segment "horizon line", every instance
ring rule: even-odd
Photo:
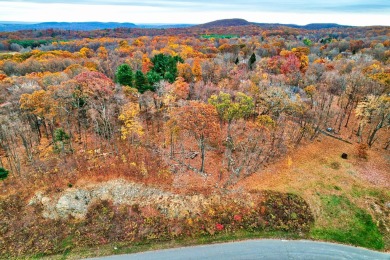
[[[133,24],[137,26],[142,25],[153,25],[157,26],[170,25],[187,25],[191,26],[196,25],[201,25],[218,21],[229,20],[244,20],[252,24],[262,24],[266,25],[268,24],[283,25],[287,25],[304,26],[316,24],[333,24],[341,26],[352,27],[374,27],[378,26],[383,27],[389,27],[390,25],[377,24],[371,25],[361,25],[343,24],[335,22],[314,22],[303,24],[291,22],[284,23],[282,22],[259,22],[249,21],[243,18],[226,18],[222,19],[218,19],[207,22],[199,23],[176,22],[170,23],[160,23],[162,22],[154,23],[139,23],[128,21],[100,21],[96,20],[82,21],[56,21],[52,20],[48,21],[5,21],[0,20],[0,24],[7,25],[5,24],[20,25],[36,25],[46,23],[70,23],[68,24],[75,23],[99,23],[106,24],[110,23],[125,24]]]

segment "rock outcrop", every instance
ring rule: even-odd
[[[132,205],[136,204],[141,207],[146,206],[154,206],[168,217],[183,217],[199,213],[203,208],[211,203],[221,203],[221,196],[216,194],[207,198],[202,195],[196,195],[188,196],[176,194],[158,189],[145,186],[145,185],[133,183],[122,180],[112,180],[112,181],[96,184],[91,184],[84,187],[76,188],[70,188],[59,194],[53,195],[44,194],[43,192],[37,192],[29,202],[29,206],[41,205],[43,209],[43,217],[52,219],[65,218],[69,216],[76,218],[84,218],[88,211],[88,208],[94,201],[105,200],[111,201],[114,205],[119,205],[123,204]]]

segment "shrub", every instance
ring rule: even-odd
[[[7,178],[8,176],[9,171],[8,171],[5,169],[1,167],[0,168],[0,180],[3,180]]]
[[[362,143],[358,145],[357,146],[356,148],[358,157],[362,159],[367,159],[368,157],[368,145],[363,143]]]
[[[332,162],[331,164],[330,162],[330,167],[335,170],[336,170],[340,169],[341,165],[339,162]]]

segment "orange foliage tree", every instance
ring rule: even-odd
[[[178,76],[183,78],[188,82],[192,82],[193,79],[193,75],[191,67],[188,63],[178,63],[177,66],[178,72]]]
[[[176,97],[177,100],[182,99],[186,100],[188,98],[190,89],[189,86],[190,85],[186,82],[185,82],[184,78],[180,77],[178,77],[174,83],[172,85],[173,89],[173,93]]]
[[[188,105],[175,109],[174,113],[174,117],[177,118],[178,123],[179,127],[191,134],[196,140],[201,153],[201,163],[200,172],[204,172],[205,155],[206,141],[213,141],[218,139],[219,133],[218,118],[218,114],[214,106],[196,101],[190,101]]]
[[[200,80],[202,77],[202,68],[200,63],[200,59],[196,58],[194,61],[194,63],[192,69],[192,73],[194,77],[194,79],[196,82]]]

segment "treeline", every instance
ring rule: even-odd
[[[118,38],[125,39],[131,37],[136,37],[149,36],[147,37],[162,36],[203,37],[201,35],[213,35],[217,38],[222,37],[219,35],[231,35],[243,37],[260,36],[264,35],[271,36],[279,36],[285,38],[298,37],[306,35],[315,40],[316,42],[324,38],[330,37],[355,39],[360,38],[385,36],[389,34],[390,28],[385,26],[358,27],[344,28],[330,28],[318,30],[309,30],[275,25],[271,28],[253,25],[225,27],[227,26],[208,28],[197,27],[156,29],[151,28],[147,29],[137,28],[121,28],[86,31],[64,30],[56,29],[34,30],[27,30],[12,32],[0,32],[0,51],[12,50],[11,43],[17,44],[22,41],[21,47],[37,47],[36,44],[45,45],[50,42],[71,40],[78,39],[90,39],[107,37],[108,38]]]

